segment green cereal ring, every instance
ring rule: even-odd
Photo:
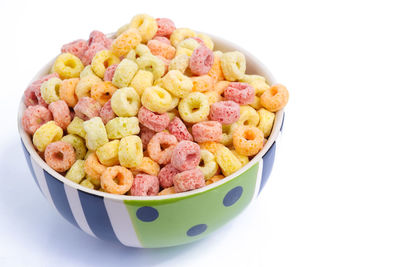
[[[182,55],[176,55],[170,62],[169,67],[169,71],[173,70],[177,70],[183,73],[185,73],[186,70],[189,65],[190,57],[185,54],[180,54]]]
[[[270,87],[266,82],[265,78],[259,75],[249,75],[245,74],[239,81],[242,82],[247,83],[255,89],[255,94],[256,96],[260,96]]]
[[[222,137],[220,141],[220,143],[226,146],[228,146],[232,144],[233,138],[233,132],[235,128],[238,124],[237,123],[233,123],[233,124],[222,125]]]
[[[171,94],[177,97],[182,98],[186,97],[192,90],[193,86],[193,83],[191,79],[183,74],[183,73],[177,70],[170,70],[162,79],[163,84],[165,89],[169,91]]]
[[[197,35],[193,30],[186,28],[178,28],[174,30],[170,37],[171,44],[175,47],[182,41],[191,37],[196,37]]]
[[[54,77],[43,83],[42,84],[40,88],[41,95],[44,100],[47,104],[60,100],[59,92],[62,81],[62,80],[56,77]]]
[[[241,53],[237,51],[233,51],[235,52],[230,52],[224,53],[221,57],[221,67],[225,78],[229,81],[236,81],[242,78],[244,75],[246,68],[246,61],[245,56]]]
[[[67,133],[70,134],[74,134],[84,138],[86,137],[86,133],[83,126],[83,120],[76,116],[75,116],[73,120],[71,122],[67,127]]]
[[[155,80],[162,77],[165,72],[165,65],[163,61],[159,58],[151,54],[146,54],[136,59],[136,61],[140,69],[152,72]]]
[[[107,137],[107,133],[104,125],[100,117],[95,117],[91,119],[84,122],[83,125],[84,129],[86,133],[86,144],[87,148],[91,150],[95,150],[109,141]]]
[[[215,156],[210,152],[208,150],[202,149],[200,151],[200,155],[201,159],[200,164],[198,167],[202,172],[204,174],[204,178],[207,180],[214,176],[216,173],[218,169],[218,164],[217,164]]]
[[[139,166],[142,161],[143,157],[143,147],[141,139],[138,136],[134,135],[130,135],[132,136],[128,136],[121,139],[118,152],[118,156],[121,167],[122,166],[126,167],[131,168]]]
[[[76,96],[80,99],[83,97],[90,97],[92,88],[97,83],[102,81],[100,78],[95,75],[87,75],[83,77],[82,77],[76,86],[75,91]]]
[[[80,74],[80,78],[82,78],[86,76],[93,75],[95,75],[91,67],[91,65],[86,66],[83,70],[82,70]]]
[[[200,43],[194,39],[190,38],[189,38],[180,42],[177,46],[176,55],[185,55],[189,57],[191,57],[192,54],[195,49],[200,46]]]
[[[63,132],[62,128],[57,125],[54,121],[49,121],[41,126],[39,129],[37,129],[33,136],[33,143],[37,150],[41,152],[44,152],[47,146],[51,143],[58,141],[62,138],[63,134]]]
[[[82,159],[85,157],[87,150],[85,144],[84,139],[77,135],[73,134],[69,134],[65,136],[60,140],[72,145],[75,151],[76,155],[76,159]]]
[[[84,160],[79,159],[75,161],[75,162],[68,171],[65,176],[68,179],[74,182],[79,184],[85,176],[84,165]]]
[[[119,140],[114,140],[107,143],[100,147],[96,150],[96,154],[100,162],[101,163],[106,166],[111,166],[116,165],[119,163],[118,156],[118,149],[120,142]]]
[[[116,69],[112,80],[113,85],[117,86],[119,88],[125,87],[129,86],[129,85],[136,73],[138,69],[138,68],[137,64],[133,61],[128,59],[123,59]]]
[[[158,86],[153,86],[145,89],[141,97],[141,102],[143,106],[152,111],[158,113],[164,113],[172,109],[173,103],[174,105],[173,99],[170,93],[166,90]]]
[[[202,93],[198,92],[193,92],[181,100],[178,107],[179,113],[182,119],[186,122],[195,123],[206,120],[209,114],[210,109],[208,100],[206,96]]]
[[[118,117],[111,120],[106,124],[106,128],[107,134],[109,139],[119,139],[129,135],[138,134],[140,131],[138,118],[136,117]]]
[[[144,55],[149,54],[147,55],[152,55],[150,50],[147,46],[143,44],[139,44],[135,49],[135,57],[142,57]]]
[[[111,99],[111,107],[115,114],[121,117],[128,117],[135,116],[138,112],[139,107],[140,109],[140,98],[136,91],[131,87],[124,87],[114,92]]]
[[[94,189],[95,187],[92,182],[88,179],[85,179],[79,184],[90,189]]]
[[[133,50],[130,50],[126,56],[126,59],[132,60],[132,61],[136,62],[136,53],[135,49],[131,49]]]

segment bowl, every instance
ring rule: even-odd
[[[43,195],[56,210],[68,221],[89,235],[100,239],[119,243],[129,247],[139,247],[150,248],[174,246],[192,242],[204,238],[230,221],[245,209],[258,195],[263,188],[270,175],[274,161],[277,139],[280,134],[284,120],[284,110],[277,112],[274,125],[270,136],[262,150],[245,166],[231,175],[210,185],[192,191],[163,196],[150,196],[146,197],[114,195],[86,188],[67,179],[49,167],[42,159],[35,150],[30,137],[23,129],[21,119],[25,108],[22,97],[19,108],[18,119],[18,126],[23,149],[28,166],[37,186]],[[216,50],[227,51],[239,50],[246,56],[247,66],[246,73],[263,75],[269,84],[275,84],[273,76],[259,60],[244,49],[221,38],[210,35],[214,42]],[[55,59],[53,59],[37,73],[33,80],[37,79],[48,73]]]

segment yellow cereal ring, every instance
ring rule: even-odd
[[[62,137],[61,141],[68,143],[72,145],[75,151],[76,159],[82,159],[85,157],[87,150],[85,144],[84,139],[77,135],[73,134],[69,134]]]
[[[91,91],[93,87],[96,83],[102,82],[102,80],[98,77],[95,75],[86,75],[80,79],[75,88],[75,93],[78,98],[79,99],[83,97],[90,97],[91,95]]]
[[[158,26],[156,20],[152,17],[146,14],[140,14],[133,17],[130,23],[130,27],[138,29],[139,33],[140,33],[142,38],[142,42],[145,43],[154,37],[158,29]]]
[[[84,122],[83,121],[83,126],[86,133],[86,144],[87,148],[91,150],[95,150],[109,141],[107,137],[107,133],[104,125],[100,117],[95,117],[91,119]]]
[[[221,146],[216,152],[215,154],[217,163],[221,169],[223,174],[226,176],[228,176],[241,168],[241,163],[237,157],[226,147],[225,146]]]
[[[213,90],[214,85],[214,81],[210,76],[206,75],[201,75],[203,76],[193,77],[191,79],[193,83],[193,91],[203,92],[207,92]]]
[[[111,107],[115,114],[121,117],[129,117],[134,116],[137,114],[140,107],[140,98],[136,91],[131,87],[123,87],[125,88],[118,89],[113,95],[111,99]]]
[[[87,175],[87,177],[91,182],[92,183],[97,186],[100,184],[100,178],[102,174],[106,169],[106,166],[102,165],[99,161],[95,152],[89,152],[84,164],[84,170]]]
[[[44,152],[47,146],[51,143],[58,141],[62,138],[63,134],[63,132],[62,128],[57,125],[54,121],[49,121],[41,126],[36,131],[33,136],[33,143],[39,152]]]
[[[138,30],[134,28],[129,28],[118,36],[112,43],[111,50],[116,56],[120,57],[125,56],[140,43],[142,39],[140,34]]]
[[[240,154],[236,151],[232,149],[231,152],[238,158],[242,165],[242,167],[248,163],[249,162],[249,158],[246,156]]]
[[[152,72],[147,71],[143,70],[138,70],[136,74],[133,78],[129,86],[135,89],[139,96],[141,96],[146,88],[149,87],[151,87],[153,84],[153,76]]]
[[[218,53],[214,52],[214,61],[212,66],[211,67],[211,68],[207,74],[208,75],[213,78],[214,81],[216,82],[224,80],[224,77],[221,65],[220,55],[219,57]]]
[[[233,144],[236,151],[240,154],[246,156],[252,156],[257,154],[261,150],[263,146],[264,136],[263,132],[258,128],[254,126],[239,126],[234,129],[233,136]]]
[[[217,170],[218,170],[218,166],[216,162],[215,156],[210,152],[208,150],[202,149],[200,151],[201,159],[200,164],[198,168],[201,170],[204,175],[204,178],[207,180],[216,174]]]
[[[127,59],[123,59],[116,69],[112,80],[112,83],[119,88],[126,87],[130,84],[138,69],[138,67],[136,63],[131,60]]]
[[[259,96],[255,96],[254,99],[254,101],[248,105],[252,106],[251,107],[257,110],[261,108],[262,108],[262,107],[261,103],[260,98]]]
[[[275,118],[275,114],[263,108],[262,108],[257,111],[257,112],[259,116],[259,123],[257,127],[263,132],[264,136],[264,137],[268,137],[270,135],[274,122]]]
[[[93,57],[91,65],[93,72],[99,77],[103,79],[106,68],[114,64],[118,64],[120,63],[120,59],[109,50],[102,50],[98,52],[97,52],[95,56]]]
[[[134,178],[131,172],[127,169],[123,167],[119,166],[114,166],[112,167],[108,167],[103,173],[100,178],[101,182],[101,188],[105,190],[106,192],[114,194],[124,194],[129,191],[133,184]]]
[[[179,115],[179,111],[177,109],[173,109],[167,112],[167,113],[169,117],[170,121],[172,121],[175,117]]]
[[[73,120],[71,122],[67,127],[67,130],[68,134],[74,134],[84,138],[86,137],[86,133],[83,126],[83,120],[76,116],[75,116]]]
[[[109,139],[119,139],[130,135],[137,134],[140,132],[138,117],[118,117],[111,120],[106,124],[106,128],[107,134]]]
[[[79,184],[83,179],[85,177],[84,164],[84,160],[80,159],[79,159],[75,161],[75,162],[68,171],[65,176],[68,179],[74,182]]]
[[[199,92],[193,92],[181,100],[178,107],[179,113],[181,117],[185,122],[194,123],[206,120],[209,114],[210,109],[209,104],[207,97],[203,94]]]
[[[216,182],[224,178],[224,176],[222,175],[216,175],[212,177],[206,181],[206,185],[208,185]]]
[[[82,70],[80,74],[80,78],[82,78],[89,75],[95,75],[95,74],[92,69],[91,66],[92,65],[89,65],[87,66]]]
[[[167,90],[173,95],[177,97],[182,98],[186,97],[192,90],[193,86],[193,83],[191,79],[183,74],[183,73],[177,70],[170,70],[162,79],[162,83],[163,87]]]
[[[240,106],[240,115],[239,119],[236,123],[239,125],[244,125],[257,126],[259,122],[259,116],[255,109],[249,106]]]
[[[150,175],[157,176],[160,170],[160,167],[157,162],[153,161],[151,158],[144,156],[138,167],[131,168],[132,173],[135,175],[140,172],[142,172]]]
[[[215,103],[221,101],[222,101],[222,96],[215,91],[207,91],[209,92],[205,92],[204,94],[207,98],[210,106]]]
[[[136,55],[135,56],[136,58],[141,57],[147,54],[148,55],[152,55],[151,51],[150,50],[147,46],[143,44],[140,44],[136,47],[135,52]]]
[[[208,35],[201,33],[197,33],[197,37],[201,39],[203,42],[205,46],[211,50],[215,49],[214,48],[214,44],[212,40]]]
[[[41,95],[44,100],[47,104],[60,100],[60,88],[62,83],[61,79],[57,78],[58,77],[54,77],[42,83],[42,84],[40,88]]]
[[[210,152],[215,155],[217,150],[222,149],[220,148],[225,147],[222,144],[211,141],[206,142],[202,143],[199,144],[201,149],[205,149],[209,151]]]
[[[185,55],[189,57],[191,57],[192,54],[195,49],[200,46],[200,43],[197,41],[191,38],[187,39],[185,39],[178,43],[176,50],[176,55]]]
[[[223,130],[221,141],[220,139],[220,143],[226,146],[228,146],[232,144],[233,132],[236,126],[238,126],[237,122],[229,125],[222,125],[222,132]]]
[[[114,87],[110,81],[101,81],[97,83],[96,83],[92,86],[91,93],[91,97],[102,105],[102,106],[110,100],[113,94],[117,89],[118,88]]]
[[[119,28],[115,34],[114,38],[115,36],[115,38],[117,37],[130,28],[130,23],[128,23],[124,25]]]
[[[137,136],[136,135],[133,135],[122,138],[121,140],[118,152],[119,161],[121,165],[122,166],[130,168],[136,167],[140,165],[143,159],[143,147],[141,139]]]
[[[153,55],[149,54],[145,54],[141,56],[136,60],[136,61],[140,69],[148,71],[152,73],[155,80],[162,77],[165,71],[165,65],[163,61],[159,58]]]
[[[260,96],[270,87],[266,82],[265,78],[259,75],[249,75],[245,74],[241,79],[238,80],[241,82],[247,83],[250,85],[255,89],[255,94],[256,96]]]
[[[58,56],[54,63],[53,68],[54,72],[58,73],[61,79],[76,78],[80,76],[80,72],[84,69],[84,66],[79,58],[72,54],[68,53],[63,53]]]
[[[81,183],[80,181],[80,185],[81,185],[90,189],[95,189],[95,187],[89,179],[84,179]]]
[[[176,55],[170,62],[169,67],[169,71],[173,70],[177,70],[183,73],[185,73],[186,70],[189,65],[190,57],[185,54],[181,54],[183,55]]]
[[[162,88],[158,86],[153,86],[145,89],[141,97],[141,102],[143,106],[150,110],[161,114],[173,109],[172,104],[173,106],[173,99],[169,92]]]
[[[193,30],[186,28],[178,28],[174,30],[170,37],[171,44],[175,47],[177,47],[178,44],[185,39],[192,37],[196,37],[197,35]]]
[[[136,49],[133,49],[129,51],[125,58],[133,61],[136,62]]]
[[[229,81],[236,81],[242,78],[244,75],[246,68],[246,61],[245,56],[241,53],[237,51],[233,51],[235,52],[230,52],[224,53],[221,57],[221,67],[225,78]]]
[[[158,194],[159,196],[164,195],[166,195],[175,194],[176,192],[174,187],[168,187],[170,188],[166,188],[159,192]]]
[[[60,99],[65,101],[66,102],[68,106],[73,108],[76,104],[78,100],[78,99],[75,93],[75,88],[79,81],[79,78],[69,78],[71,79],[67,79],[63,80],[60,86],[59,91],[59,95]]]
[[[111,166],[116,165],[119,163],[118,152],[120,141],[118,140],[115,140],[108,142],[103,145],[96,150],[96,154],[101,164],[105,165],[106,166]]]
[[[269,88],[261,95],[261,100],[260,98],[261,105],[271,112],[276,112],[280,110],[285,107],[287,103],[289,98],[289,94],[288,91],[285,86],[284,86],[280,84],[276,84]]]

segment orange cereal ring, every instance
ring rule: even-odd
[[[260,99],[261,105],[271,112],[276,112],[282,109],[286,105],[288,101],[289,95],[288,91],[284,85],[279,84],[275,84],[268,89],[262,94]]]
[[[119,166],[114,166],[112,167],[108,167],[102,174],[100,179],[101,183],[101,188],[105,190],[105,191],[109,193],[118,194],[122,195],[129,191],[132,186],[133,182],[133,175],[127,168]]]
[[[192,83],[193,81],[193,86],[192,91],[205,92],[213,90],[214,85],[214,81],[210,76],[206,75],[202,75],[202,76],[195,77],[191,77]]]
[[[151,158],[144,156],[139,166],[131,168],[131,170],[134,176],[140,172],[142,172],[150,175],[157,176],[160,170],[160,166],[154,161]]]
[[[78,100],[78,99],[75,93],[75,89],[77,85],[80,80],[79,78],[69,78],[71,79],[67,79],[63,80],[61,84],[59,89],[59,93],[60,99],[65,101],[69,107],[73,107],[77,104]]]
[[[160,56],[166,59],[170,60],[174,58],[176,50],[174,47],[161,41],[157,40],[151,40],[149,41],[148,41],[147,45],[149,49],[153,55]]]
[[[151,139],[148,144],[147,149],[151,158],[155,161],[160,164],[166,164],[170,162],[174,148],[178,142],[175,136],[170,134],[166,132],[159,132],[154,135]],[[168,146],[167,148],[163,149],[164,146]]]
[[[158,195],[166,195],[175,194],[176,192],[174,187],[172,186],[173,187],[166,188],[159,192]]]
[[[263,132],[258,128],[254,126],[246,126],[242,126],[236,127],[233,133],[233,144],[236,151],[238,153],[245,156],[252,156],[256,154],[261,150],[263,146],[264,136]]]
[[[216,175],[212,177],[206,181],[206,185],[208,185],[216,182],[224,178],[224,176],[222,175]]]
[[[87,175],[96,183],[99,184],[101,175],[106,169],[106,167],[100,163],[95,152],[91,152],[86,159],[84,165],[84,170]]]
[[[224,145],[221,144],[216,142],[210,141],[202,143],[199,144],[201,149],[205,149],[209,151],[214,154],[218,151],[217,150],[224,146]]]
[[[68,143],[62,141],[59,141],[48,144],[45,150],[45,161],[50,167],[58,172],[64,172],[71,168],[71,166],[76,162],[76,157],[74,149],[72,145]]]
[[[96,83],[92,86],[91,93],[91,97],[101,104],[103,106],[106,102],[110,100],[113,94],[117,89],[112,83],[111,81],[101,81]]]
[[[211,68],[207,74],[209,76],[216,82],[224,80],[224,78],[223,71],[222,71],[220,58],[215,52],[214,54],[214,61],[212,66],[211,67]]]

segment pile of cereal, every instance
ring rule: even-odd
[[[32,83],[25,91],[25,101],[26,109],[23,115],[22,124],[26,132],[33,136],[32,141],[39,154],[49,166],[69,179],[86,187],[114,194],[124,194],[136,196],[165,195],[197,189],[217,181],[237,171],[261,150],[272,128],[276,112],[283,108],[289,99],[287,89],[281,85],[268,86],[263,76],[245,74],[246,62],[244,55],[238,51],[227,52],[213,51],[214,43],[207,35],[185,28],[176,28],[173,22],[165,17],[156,19],[144,14],[134,16],[130,23],[120,28],[112,39],[98,31],[93,31],[87,40],[78,40],[64,45],[49,74]]]

